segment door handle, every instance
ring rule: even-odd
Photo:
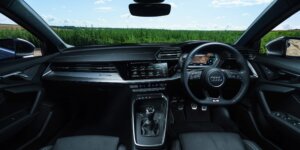
[[[18,71],[16,72],[11,73],[1,76],[0,75],[0,80],[5,79],[14,78],[18,78],[22,79],[27,80],[29,76],[26,74],[20,71]]]

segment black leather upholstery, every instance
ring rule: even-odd
[[[255,143],[251,141],[247,140],[243,140],[244,144],[245,144],[246,150],[261,150],[261,148]]]
[[[118,137],[104,136],[74,136],[72,137],[66,137],[58,139],[54,145],[52,146],[48,146],[41,149],[42,150],[126,150],[125,146],[119,145],[119,139]]]
[[[260,149],[257,145],[252,142],[248,141],[244,141],[241,139],[239,135],[232,133],[224,133],[210,132],[208,133],[187,133],[179,135],[179,140],[173,142],[172,146],[172,150],[260,150]]]

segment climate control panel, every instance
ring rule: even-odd
[[[158,83],[153,83],[137,84],[133,84],[129,86],[132,91],[132,92],[136,93],[145,92],[160,92],[165,90],[166,89],[167,83],[162,83],[156,82]]]

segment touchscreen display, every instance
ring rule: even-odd
[[[143,79],[156,78],[167,77],[168,75],[168,64],[166,63],[131,63],[129,69],[130,67],[129,75],[131,79]]]

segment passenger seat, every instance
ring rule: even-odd
[[[50,145],[45,147],[39,150],[126,150],[125,146],[121,145],[120,145],[118,137],[106,136],[74,136],[70,137],[66,137],[58,139],[54,145]]]

